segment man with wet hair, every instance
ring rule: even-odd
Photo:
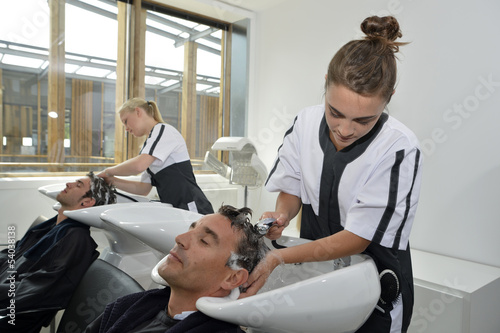
[[[75,181],[67,183],[65,188],[55,197],[61,206],[56,216],[29,229],[21,240],[11,247],[0,252],[0,332],[39,332],[42,327],[48,325],[58,310],[65,308],[70,298],[84,273],[99,254],[96,250],[97,245],[90,235],[89,226],[66,217],[63,213],[68,210],[75,210],[95,206],[116,203],[116,197],[113,187],[108,185],[102,178],[94,176],[93,172],[89,172],[86,176]]]
[[[103,314],[88,326],[85,333],[102,333],[125,332],[134,333],[213,332],[243,332],[239,326],[211,318],[196,309],[196,301],[201,297],[226,297],[233,291],[236,298],[240,287],[247,279],[249,274],[265,255],[267,248],[261,236],[255,230],[248,217],[252,211],[248,208],[237,209],[227,205],[221,207],[217,213],[204,216],[192,224],[188,231],[175,237],[176,244],[158,270],[159,275],[170,285],[163,289],[154,289],[125,296],[108,305]]]

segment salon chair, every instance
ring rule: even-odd
[[[91,265],[83,276],[63,314],[57,329],[57,333],[74,332],[83,332],[87,326],[104,311],[106,305],[114,301],[118,298],[129,294],[139,292],[144,290],[139,283],[123,271],[112,265],[100,259],[96,259]]]

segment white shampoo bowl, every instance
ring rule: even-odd
[[[363,324],[374,309],[380,296],[380,287],[378,271],[372,259],[365,255],[354,255],[343,260],[284,265],[277,267],[259,293],[251,297],[235,300],[207,297],[200,298],[196,305],[199,310],[212,317],[244,326],[249,327],[251,332],[288,333],[298,332],[319,333],[340,333],[353,332]],[[286,246],[292,246],[306,242],[307,240],[285,236],[278,239],[278,244]]]
[[[66,216],[96,228],[100,229],[105,236],[109,244],[102,252],[100,258],[119,268],[127,273],[139,282],[144,289],[155,288],[158,286],[152,283],[150,275],[151,269],[163,255],[163,253],[159,253],[137,238],[125,230],[101,219],[101,214],[109,210],[129,207],[136,211],[140,212],[148,218],[146,212],[153,207],[160,206],[170,207],[170,205],[157,202],[131,202],[129,203],[119,203],[111,205],[105,205],[64,212]]]
[[[104,205],[69,211],[64,212],[65,215],[73,219],[93,227],[101,229],[108,240],[111,250],[115,253],[119,253],[126,254],[150,251],[151,249],[131,234],[112,224],[107,223],[101,219],[101,215],[108,210],[117,209],[121,207],[135,207],[132,209],[142,211],[151,207],[162,205],[165,204],[154,202],[142,202],[140,203],[119,203],[111,205]]]
[[[154,249],[166,255],[175,246],[175,237],[180,234],[188,231],[190,225],[202,217],[203,215],[185,210],[171,207],[163,204],[147,205],[141,203],[127,205],[115,206],[103,212],[100,216],[102,220],[132,235]]]

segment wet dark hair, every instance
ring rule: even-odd
[[[250,208],[246,207],[239,209],[229,205],[222,205],[219,209],[217,213],[227,217],[231,222],[231,226],[242,233],[237,246],[236,252],[230,256],[226,265],[231,267],[235,266],[246,269],[250,274],[260,261],[265,255],[269,248],[265,245],[263,237],[255,231],[254,227],[250,222],[250,218],[252,211]]]
[[[117,202],[115,191],[115,186],[107,184],[103,178],[97,177],[94,174],[91,170],[87,175],[90,179],[90,190],[86,192],[82,198],[91,198],[95,199],[95,205],[93,206],[98,206],[106,204],[113,204]]]
[[[332,84],[343,86],[354,92],[364,96],[379,96],[388,103],[392,96],[395,86],[397,78],[396,54],[399,50],[399,47],[408,43],[396,42],[396,39],[403,37],[398,22],[393,16],[377,17],[379,16],[372,16],[367,18],[362,22],[361,27],[362,32],[367,36],[364,39],[351,41],[346,44],[335,54],[330,63],[328,68],[327,79],[325,83],[325,91],[331,83]]]

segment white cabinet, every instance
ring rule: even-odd
[[[485,265],[463,260],[416,250],[412,250],[412,256],[415,291],[415,301],[413,315],[409,333],[500,333],[500,268]]]

